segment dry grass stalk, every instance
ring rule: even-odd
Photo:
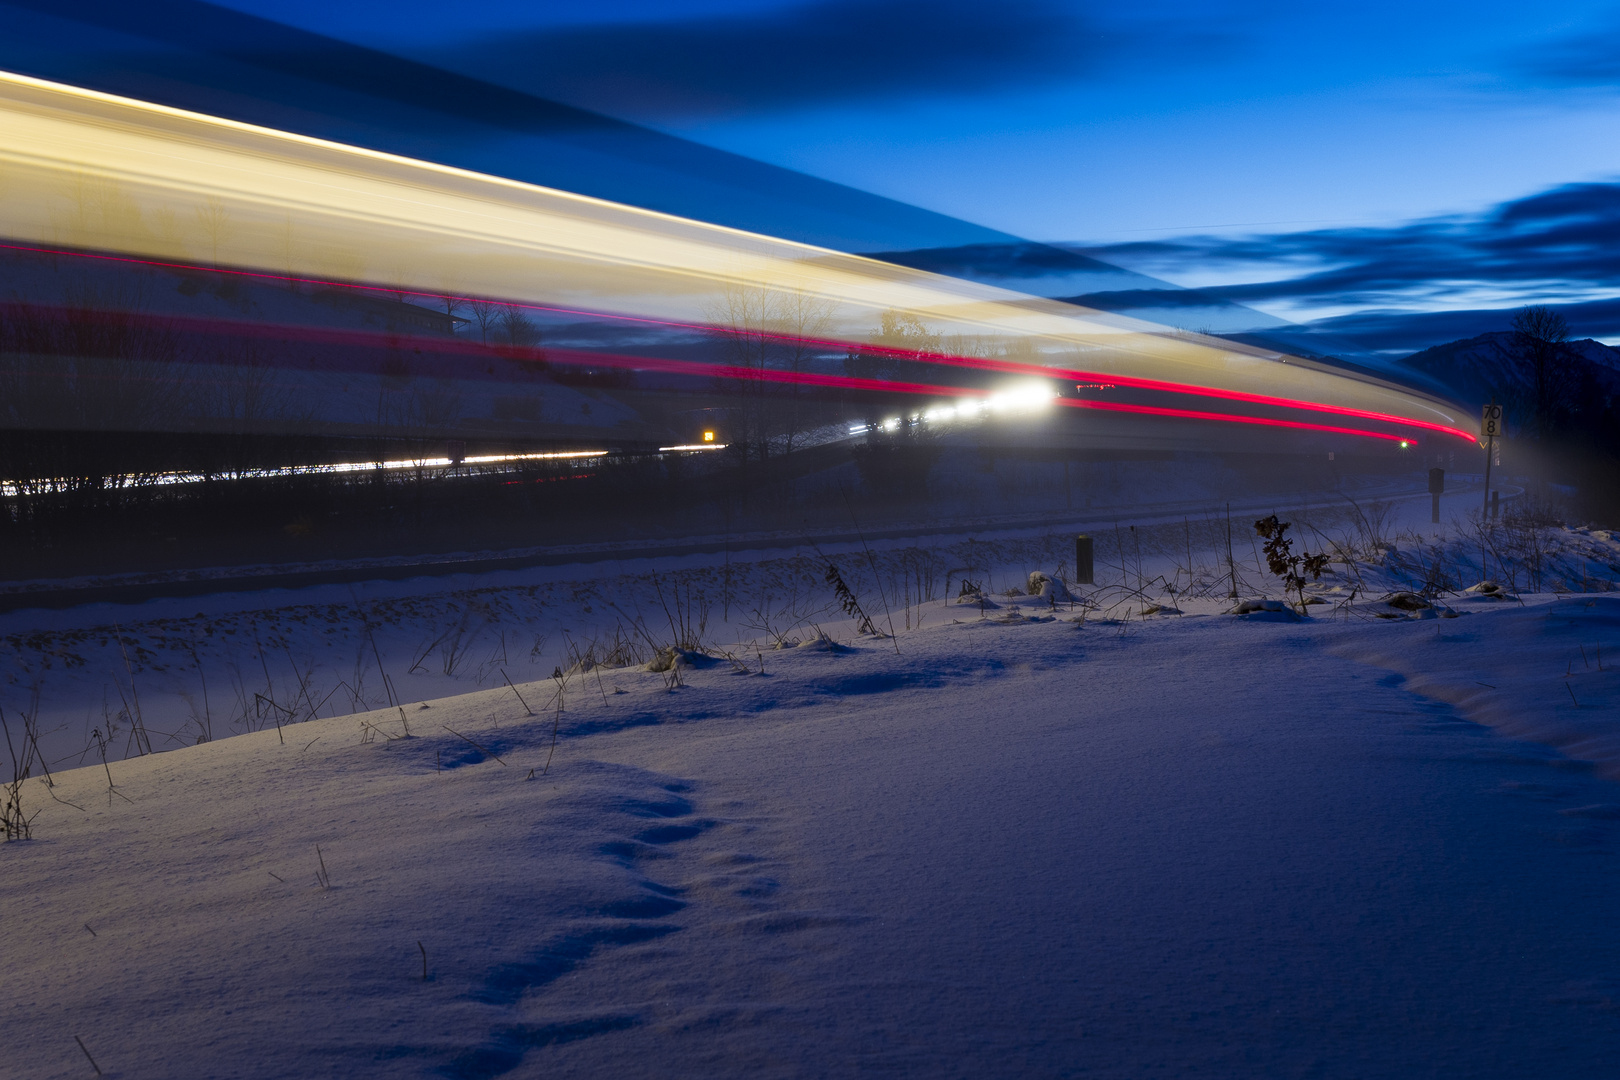
[[[534,716],[533,710],[528,707],[526,702],[522,696],[503,669],[500,669],[504,680],[523,706],[527,715]]]
[[[101,1071],[80,1037],[75,1035],[75,1040],[91,1065],[96,1075],[103,1075]]]
[[[504,760],[494,753],[466,736],[442,724],[443,729],[461,739],[481,752],[499,762],[504,766],[509,765]]]

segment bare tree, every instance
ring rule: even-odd
[[[930,429],[902,416],[898,425],[870,431],[854,455],[864,485],[897,498],[923,491],[929,468],[939,452]],[[851,350],[845,361],[846,372],[855,377],[891,381],[917,381],[930,354],[939,354],[945,344],[940,334],[914,314],[891,309],[881,312],[878,326],[868,339],[869,348]]]
[[[1546,437],[1551,431],[1559,415],[1568,408],[1570,395],[1575,383],[1575,372],[1563,350],[1570,335],[1565,318],[1546,306],[1533,305],[1519,309],[1513,320],[1513,344],[1529,365],[1531,404],[1538,437]]]
[[[438,278],[439,292],[437,305],[441,305],[448,316],[454,317],[467,308],[469,301],[463,294],[462,284],[458,274],[446,273]]]
[[[183,349],[183,336],[168,318],[147,314],[144,293],[139,287],[101,287],[74,282],[65,291],[65,303],[54,308],[17,305],[0,325],[0,426],[19,429],[81,431],[173,430],[188,406],[186,372],[178,365]]]
[[[827,350],[823,341],[831,325],[835,308],[833,302],[801,288],[797,288],[780,295],[778,325],[784,369],[796,375],[805,373],[816,356]],[[784,441],[784,453],[791,453],[796,439],[806,428],[805,394],[801,384],[789,383],[784,388],[779,424]]]
[[[813,408],[800,384],[780,373],[795,375],[807,373],[817,356],[826,352],[825,336],[832,322],[834,304],[802,288],[774,289],[731,284],[724,287],[708,312],[709,321],[723,332],[723,357],[733,370],[722,388],[739,402],[731,410],[727,440],[743,458],[764,460],[777,453],[790,453],[807,426]]]
[[[66,185],[63,191],[69,205],[65,215],[53,215],[52,230],[58,242],[80,247],[107,248],[111,238],[150,241],[153,237],[138,202],[128,190],[115,181],[77,174]]]
[[[466,300],[466,304],[479,328],[481,343],[488,344],[490,328],[496,325],[503,306],[494,302],[475,299]]]
[[[780,317],[780,297],[776,292],[762,287],[726,284],[708,314],[709,322],[723,330],[723,355],[734,376],[723,381],[726,392],[734,394],[740,403],[730,410],[730,431],[727,440],[743,460],[768,458],[770,451],[765,396],[765,372],[776,343],[773,327]]]
[[[379,283],[381,292],[399,303],[405,303],[407,295],[411,295],[411,290],[407,289],[404,283],[408,280],[408,270],[398,260],[389,265],[382,275]]]
[[[529,348],[538,344],[540,340],[539,328],[522,309],[515,305],[502,305],[493,320],[497,338],[501,343],[518,348]]]
[[[292,419],[295,401],[278,375],[278,366],[269,346],[259,339],[245,339],[215,348],[213,364],[198,368],[192,378],[194,403],[200,419],[217,429],[239,434],[259,431],[264,421]]]
[[[940,335],[915,315],[890,308],[881,313],[879,325],[868,339],[872,349],[851,351],[845,362],[846,372],[854,377],[887,380],[898,379],[911,357],[940,351],[942,343]]]

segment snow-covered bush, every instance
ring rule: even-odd
[[[1028,575],[1027,591],[1028,595],[1038,597],[1053,604],[1075,602],[1075,598],[1061,579],[1048,575],[1041,571],[1033,571]]]

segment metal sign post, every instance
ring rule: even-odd
[[[1486,441],[1486,453],[1485,486],[1482,508],[1482,522],[1489,510],[1490,498],[1490,478],[1494,448],[1494,439],[1501,434],[1504,422],[1504,407],[1493,401],[1482,408],[1481,435]]]
[[[1444,470],[1437,467],[1429,469],[1429,485],[1428,489],[1432,497],[1432,523],[1437,524],[1441,523],[1440,512],[1440,497],[1444,491]]]
[[[1485,581],[1487,573],[1486,528],[1490,506],[1490,475],[1494,453],[1494,441],[1502,432],[1504,420],[1504,408],[1493,401],[1482,408],[1481,435],[1486,441],[1486,468],[1481,520],[1480,525],[1481,555],[1481,582]]]

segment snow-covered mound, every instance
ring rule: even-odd
[[[104,1076],[809,1076],[881,1071],[916,1076],[1295,1075],[1338,1061],[1325,1075],[1599,1076],[1613,1059],[1611,914],[1620,867],[1587,854],[1615,850],[1620,787],[1576,767],[1583,760],[1619,777],[1620,599],[1590,596],[1510,605],[1481,598],[1456,622],[1313,619],[1270,625],[1211,615],[1100,623],[1045,616],[1006,621],[954,605],[924,630],[830,647],[798,648],[667,674],[606,666],[69,770],[24,784],[35,840],[0,845],[0,910],[5,911],[7,1074],[33,1077]]]

